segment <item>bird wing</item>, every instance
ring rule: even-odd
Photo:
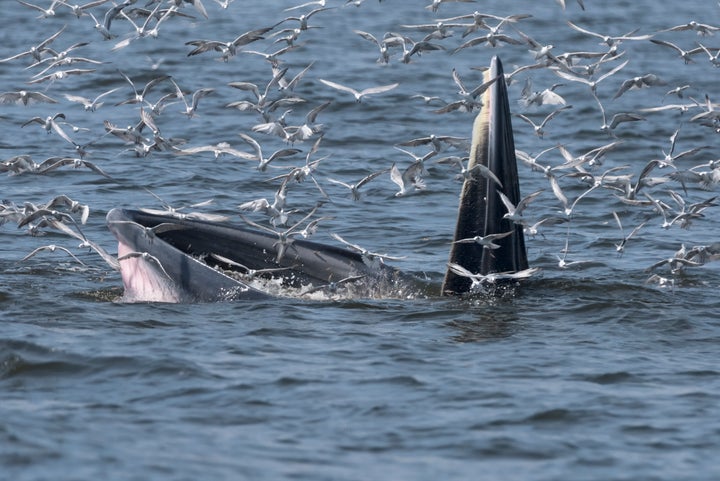
[[[381,86],[367,88],[361,91],[360,94],[362,96],[372,94],[376,94],[388,91],[393,89],[397,87],[400,83],[393,83],[393,84]]]
[[[320,82],[332,88],[342,91],[350,93],[354,95],[360,95],[360,92],[350,87],[345,86],[334,82],[323,79],[319,79]]]

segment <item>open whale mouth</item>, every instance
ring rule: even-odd
[[[406,298],[431,295],[421,281],[364,254],[347,249],[297,238],[283,239],[273,233],[171,212],[113,209],[107,215],[108,226],[119,242],[118,259],[125,289],[125,300],[133,301],[185,302],[260,299],[275,296],[305,297],[317,294],[325,297]],[[479,283],[524,278],[536,269],[529,269],[522,225],[509,219],[508,204],[516,205],[521,201],[508,96],[501,63],[496,56],[485,74],[485,81],[495,80],[482,96],[483,107],[474,122],[468,170],[472,173],[464,181],[460,197],[457,224],[441,295],[461,295],[472,291]],[[493,249],[468,239],[497,237]]]
[[[403,298],[420,295],[421,286],[415,278],[351,250],[301,239],[287,240],[280,257],[277,236],[242,226],[196,218],[191,215],[167,214],[138,210],[112,209],[107,216],[108,227],[118,240],[118,258],[127,301],[176,302],[206,302],[245,299],[259,299],[277,296],[309,298],[364,298],[384,297]]]

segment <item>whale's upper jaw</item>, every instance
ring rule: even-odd
[[[501,246],[496,249],[489,249],[477,243],[453,243],[450,253],[449,263],[459,265],[472,273],[484,275],[493,273],[522,271],[528,268],[527,256],[522,225],[516,224],[504,216],[507,212],[498,192],[503,192],[515,206],[521,200],[508,94],[501,61],[495,56],[485,74],[485,80],[498,79],[482,96],[483,105],[473,124],[472,141],[468,170],[478,163],[487,167],[500,181],[502,187],[477,172],[464,182],[461,193],[454,241],[474,237],[513,231],[510,235],[494,242]],[[461,294],[470,290],[473,281],[448,269],[442,287],[442,294]]]

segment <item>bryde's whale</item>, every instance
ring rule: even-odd
[[[423,289],[421,281],[368,255],[344,248],[297,238],[281,246],[277,236],[271,233],[225,222],[216,222],[191,216],[140,210],[114,209],[107,214],[107,225],[119,242],[118,255],[126,299],[134,301],[191,302],[267,298],[293,287],[300,296],[319,289],[331,289],[342,283],[364,286],[355,291],[358,296],[392,292],[400,296],[410,291]],[[459,295],[469,292],[476,282],[463,273],[477,274],[481,276],[522,271],[529,268],[522,227],[509,219],[501,193],[515,206],[521,201],[507,89],[500,60],[495,56],[485,74],[485,81],[497,79],[483,94],[481,111],[474,120],[469,165],[470,175],[465,179],[461,191],[456,229],[449,257],[448,269],[441,288],[440,295]],[[498,234],[491,249],[478,242],[457,242],[465,239],[490,236]],[[285,250],[278,256],[278,248]]]

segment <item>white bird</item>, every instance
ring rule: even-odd
[[[515,114],[520,118],[532,126],[535,134],[540,138],[543,138],[545,133],[545,125],[562,111],[572,108],[572,105],[566,105],[562,107],[555,110],[549,114],[544,118],[540,124],[535,124],[530,118],[523,114]]]
[[[453,263],[449,263],[448,266],[451,271],[460,276],[468,278],[472,281],[471,290],[486,284],[494,284],[500,281],[507,280],[516,280],[529,278],[541,270],[538,268],[530,268],[519,271],[513,272],[489,273],[484,275],[473,273],[458,264]]]
[[[647,220],[636,226],[626,237],[624,233],[622,224],[620,219],[617,213],[614,210],[612,213],[615,219],[623,237],[623,238],[619,243],[615,245],[618,255],[623,255],[625,247],[628,241],[637,234],[637,233],[647,222]]]
[[[142,252],[132,251],[134,252],[129,252],[117,258],[118,263],[126,260],[139,258],[145,261],[156,265],[168,279],[172,281],[172,278],[167,272],[158,258],[147,252]]]
[[[324,7],[326,3],[326,0],[316,0],[308,2],[302,4],[286,8],[282,11],[290,11],[300,9],[311,6],[316,5],[321,6],[319,7]]]
[[[639,41],[651,39],[653,35],[645,35],[633,36],[633,35],[637,29],[624,35],[614,36],[605,35],[590,31],[576,25],[568,21],[568,25],[572,28],[577,31],[600,39],[602,43],[606,44],[609,47],[613,47],[626,40]]]
[[[528,77],[521,93],[521,98],[517,101],[525,108],[532,106],[551,105],[566,105],[565,99],[553,91],[558,87],[564,84],[555,84],[541,91],[533,91],[531,78]]]
[[[486,249],[497,249],[501,247],[500,245],[495,243],[494,241],[499,240],[508,236],[512,234],[515,231],[506,231],[508,232],[493,234],[489,234],[485,236],[477,236],[461,239],[453,242],[454,244],[463,243],[475,243],[481,246]]]
[[[20,90],[20,91],[0,93],[0,103],[5,104],[10,104],[14,103],[26,105],[38,102],[51,103],[57,103],[57,101],[41,92]]]
[[[192,95],[191,101],[192,102],[188,103],[182,91],[172,78],[170,79],[175,86],[177,98],[181,99],[185,106],[185,110],[183,112],[188,118],[192,118],[195,114],[200,99],[211,94],[215,92],[215,88],[201,88],[194,91]]]
[[[65,30],[66,26],[63,26],[60,30],[44,40],[38,44],[33,46],[26,51],[21,52],[10,57],[5,58],[0,60],[0,64],[1,63],[13,60],[24,57],[29,55],[33,57],[37,63],[42,60],[42,53],[48,50],[49,45]]]
[[[553,69],[556,74],[557,75],[567,80],[583,83],[590,87],[591,93],[596,94],[597,87],[599,83],[616,73],[626,66],[629,60],[627,60],[600,76],[594,81],[574,73]]]
[[[385,169],[380,171],[374,172],[364,177],[354,184],[350,184],[337,180],[330,178],[326,178],[329,182],[346,187],[346,188],[350,189],[353,200],[356,201],[360,199],[360,194],[359,189],[366,184],[380,175],[386,173],[389,169]]]
[[[60,0],[54,0],[48,9],[26,2],[22,0],[15,0],[19,3],[27,7],[37,10],[42,13],[36,18],[45,18],[57,15],[56,14],[55,9],[60,2]]]
[[[695,63],[691,56],[704,51],[701,47],[698,47],[687,51],[670,42],[665,41],[656,39],[649,39],[653,43],[670,48],[676,51],[686,64],[691,63]]]
[[[696,31],[698,36],[703,36],[712,35],[720,29],[720,27],[710,25],[697,22],[693,20],[685,24],[678,25],[667,29],[661,30],[661,32],[682,31],[692,30]]]
[[[645,74],[647,75],[633,77],[624,81],[616,93],[613,97],[614,100],[621,96],[627,91],[631,89],[638,89],[658,85],[665,85],[667,84],[654,74]]]
[[[437,163],[449,163],[457,165],[460,169],[460,174],[458,174],[458,179],[467,180],[478,180],[474,175],[476,172],[481,176],[495,183],[498,187],[503,188],[501,181],[498,178],[491,170],[481,163],[476,163],[469,169],[464,166],[464,161],[468,157],[450,156],[436,160]]]
[[[526,225],[527,223],[525,219],[522,215],[527,206],[544,190],[539,190],[526,196],[518,202],[517,206],[513,205],[507,196],[502,192],[498,190],[498,193],[503,203],[507,210],[507,212],[503,217],[504,219],[508,219],[517,224]]]
[[[85,266],[86,264],[84,263],[71,252],[71,251],[64,247],[52,244],[50,245],[42,246],[35,249],[31,252],[21,259],[21,261],[26,261],[40,252],[45,250],[49,250],[51,252],[55,252],[56,250],[60,250],[66,253],[70,256],[81,265]]]
[[[415,162],[401,172],[394,162],[392,165],[390,171],[391,180],[399,186],[400,190],[394,194],[397,197],[404,196],[416,190],[424,190],[426,185],[422,177],[423,167],[420,162]]]
[[[356,244],[347,241],[339,235],[335,233],[329,234],[335,239],[346,245],[361,255],[364,263],[370,267],[376,268],[386,260],[401,260],[407,258],[404,256],[392,256],[385,254],[374,253]]]
[[[64,94],[65,98],[69,101],[78,103],[82,104],[85,110],[94,112],[105,104],[99,101],[106,96],[111,94],[120,89],[118,88],[114,88],[110,90],[102,93],[97,96],[92,100],[78,95]]]
[[[388,85],[367,88],[360,91],[354,89],[340,84],[323,79],[319,79],[320,82],[332,88],[352,94],[357,102],[361,102],[362,98],[367,95],[377,94],[389,91],[397,87],[400,83],[395,83]]]
[[[260,144],[247,134],[241,132],[238,135],[255,149],[256,153],[255,160],[259,161],[257,168],[258,171],[264,172],[272,161],[278,158],[291,156],[300,152],[300,149],[292,148],[281,149],[272,153],[268,158],[264,157]]]

